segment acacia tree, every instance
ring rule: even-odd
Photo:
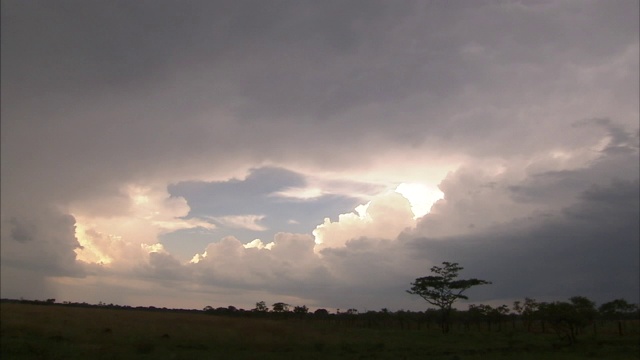
[[[585,297],[579,296],[570,297],[570,302],[565,302],[541,303],[538,311],[541,313],[542,319],[549,323],[558,336],[567,340],[569,345],[575,344],[578,333],[595,320],[597,313],[594,302]]]
[[[443,333],[449,332],[449,321],[453,303],[459,299],[468,299],[468,297],[462,294],[466,290],[474,286],[487,284],[491,284],[491,282],[474,278],[470,279],[457,279],[459,271],[463,269],[458,263],[443,262],[443,267],[433,266],[430,271],[436,275],[417,278],[412,284],[411,290],[407,290],[408,293],[421,296],[427,302],[439,308],[441,315],[441,326]]]
[[[272,305],[273,312],[277,312],[280,313],[284,312],[288,312],[291,305],[282,302],[278,302]]]

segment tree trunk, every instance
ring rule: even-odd
[[[449,326],[449,320],[451,308],[447,308],[442,310],[442,323],[441,325],[443,334],[444,333],[448,333],[450,329]]]

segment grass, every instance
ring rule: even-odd
[[[265,359],[438,359],[446,360],[477,359],[640,359],[640,336],[637,332],[631,335],[618,336],[613,332],[580,336],[579,343],[571,347],[564,346],[554,334],[533,334],[520,331],[507,330],[498,332],[456,329],[451,334],[441,334],[436,329],[362,328],[325,320],[283,319],[215,316],[202,313],[159,312],[97,308],[1,303],[0,352],[3,359]]]

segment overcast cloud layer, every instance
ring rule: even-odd
[[[250,309],[259,300],[334,309],[424,309],[426,303],[406,293],[409,283],[443,261],[459,262],[465,269],[462,275],[493,281],[493,285],[470,291],[471,301],[501,304],[528,297],[555,301],[582,294],[600,303],[618,298],[640,302],[639,75],[638,1],[624,1],[34,1],[2,0],[1,153],[1,296],[191,308],[233,305]],[[426,215],[416,210],[442,197]]]

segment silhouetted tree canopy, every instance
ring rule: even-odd
[[[268,312],[269,309],[264,301],[261,301],[256,303],[256,307],[253,310],[253,311],[258,312]]]
[[[448,324],[452,306],[455,301],[459,299],[467,299],[469,298],[461,293],[474,286],[487,284],[491,284],[491,282],[474,278],[470,279],[457,279],[459,271],[463,269],[458,263],[443,262],[443,267],[435,266],[431,267],[431,272],[437,275],[426,276],[418,278],[411,284],[412,286],[408,293],[421,296],[428,303],[438,307],[442,313],[442,321],[441,323],[443,332],[448,332],[449,328]]]
[[[281,302],[277,302],[272,305],[272,311],[275,312],[288,312],[291,305]]]
[[[591,324],[597,316],[597,311],[595,307],[595,303],[585,297],[579,296],[569,298],[570,302],[563,302],[541,303],[538,311],[542,319],[548,322],[559,336],[567,340],[569,344],[574,344],[579,330]]]

